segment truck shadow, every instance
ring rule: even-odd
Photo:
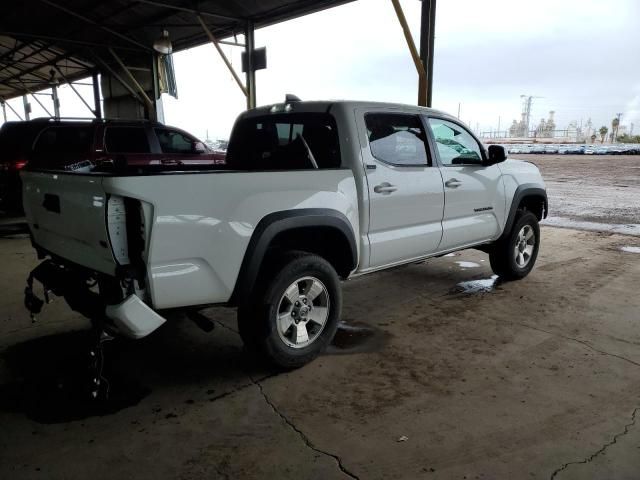
[[[0,387],[0,411],[23,414],[37,423],[61,423],[98,416],[110,415],[143,402],[154,391],[172,390],[199,397],[204,390],[212,397],[219,396],[252,382],[282,373],[246,354],[237,335],[230,327],[218,326],[214,334],[208,335],[198,330],[187,320],[174,319],[149,337],[136,341],[118,338],[104,344],[104,367],[102,373],[103,395],[96,399],[90,396],[92,375],[89,359],[91,332],[87,330],[67,332],[30,340],[10,347],[0,354],[0,360],[4,365],[9,381]],[[388,338],[379,331],[362,324],[348,326],[342,322],[332,345],[327,353],[332,355],[369,352],[382,347]]]

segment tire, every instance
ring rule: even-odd
[[[533,268],[538,254],[540,243],[540,231],[537,217],[532,212],[520,211],[517,215],[515,223],[507,236],[496,243],[490,253],[490,262],[492,270],[503,280],[518,280],[527,276]]]
[[[342,298],[339,278],[334,268],[322,257],[302,252],[290,252],[279,257],[265,268],[257,283],[258,287],[252,299],[238,308],[238,319],[239,331],[247,350],[251,353],[257,354],[279,368],[288,369],[298,368],[310,362],[325,350],[333,338],[337,329],[341,311]]]

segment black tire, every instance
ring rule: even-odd
[[[257,283],[255,293],[249,301],[238,308],[238,321],[239,331],[246,348],[250,353],[257,354],[279,368],[288,369],[298,368],[310,362],[325,350],[333,338],[337,329],[341,311],[342,299],[340,281],[334,268],[323,257],[303,252],[289,252],[277,257],[266,265]],[[278,317],[285,292],[293,283],[309,277],[319,280],[325,289],[321,295],[326,296],[328,314],[323,327],[308,345],[296,348],[288,345],[278,329]]]
[[[493,271],[496,274],[503,280],[518,280],[527,276],[533,268],[538,254],[540,243],[540,231],[537,217],[532,212],[520,211],[518,213],[512,229],[506,237],[495,244],[490,252],[490,264]],[[534,235],[533,249],[525,265],[519,265],[515,251],[516,247],[520,245],[520,232],[528,226]]]

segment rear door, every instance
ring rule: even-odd
[[[466,128],[457,122],[440,118],[432,117],[427,120],[432,138],[433,150],[440,164],[444,185],[445,203],[443,223],[443,235],[439,250],[448,250],[496,238],[500,232],[500,225],[498,215],[502,218],[504,207],[504,188],[500,170],[497,165],[487,166],[482,164],[486,155],[482,146]]]
[[[116,264],[111,248],[107,228],[107,200],[101,184],[101,177],[72,173],[53,173],[22,171],[24,208],[31,233],[36,244],[54,254],[82,266],[108,274],[114,274]],[[119,212],[109,212],[115,214]]]
[[[420,115],[400,113],[396,111],[363,111],[356,112],[369,192],[369,218],[370,268],[376,268],[420,257],[436,251],[441,239],[444,198],[442,178],[439,170],[430,157],[426,144],[426,136]]]

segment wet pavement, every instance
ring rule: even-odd
[[[36,261],[27,238],[0,237],[0,312],[0,478],[84,479],[137,478],[220,479],[449,478],[636,478],[640,468],[640,427],[638,423],[640,355],[639,311],[640,257],[632,251],[640,246],[634,237],[542,227],[543,243],[534,273],[522,281],[502,283],[492,275],[485,253],[469,250],[418,264],[357,278],[345,283],[342,322],[329,352],[302,369],[280,373],[245,356],[232,309],[214,308],[202,312],[215,322],[215,330],[206,334],[187,318],[177,314],[152,336],[139,341],[115,340],[106,344],[104,377],[109,381],[110,397],[94,403],[86,401],[86,323],[57,298],[32,325],[22,306],[23,280]]]

